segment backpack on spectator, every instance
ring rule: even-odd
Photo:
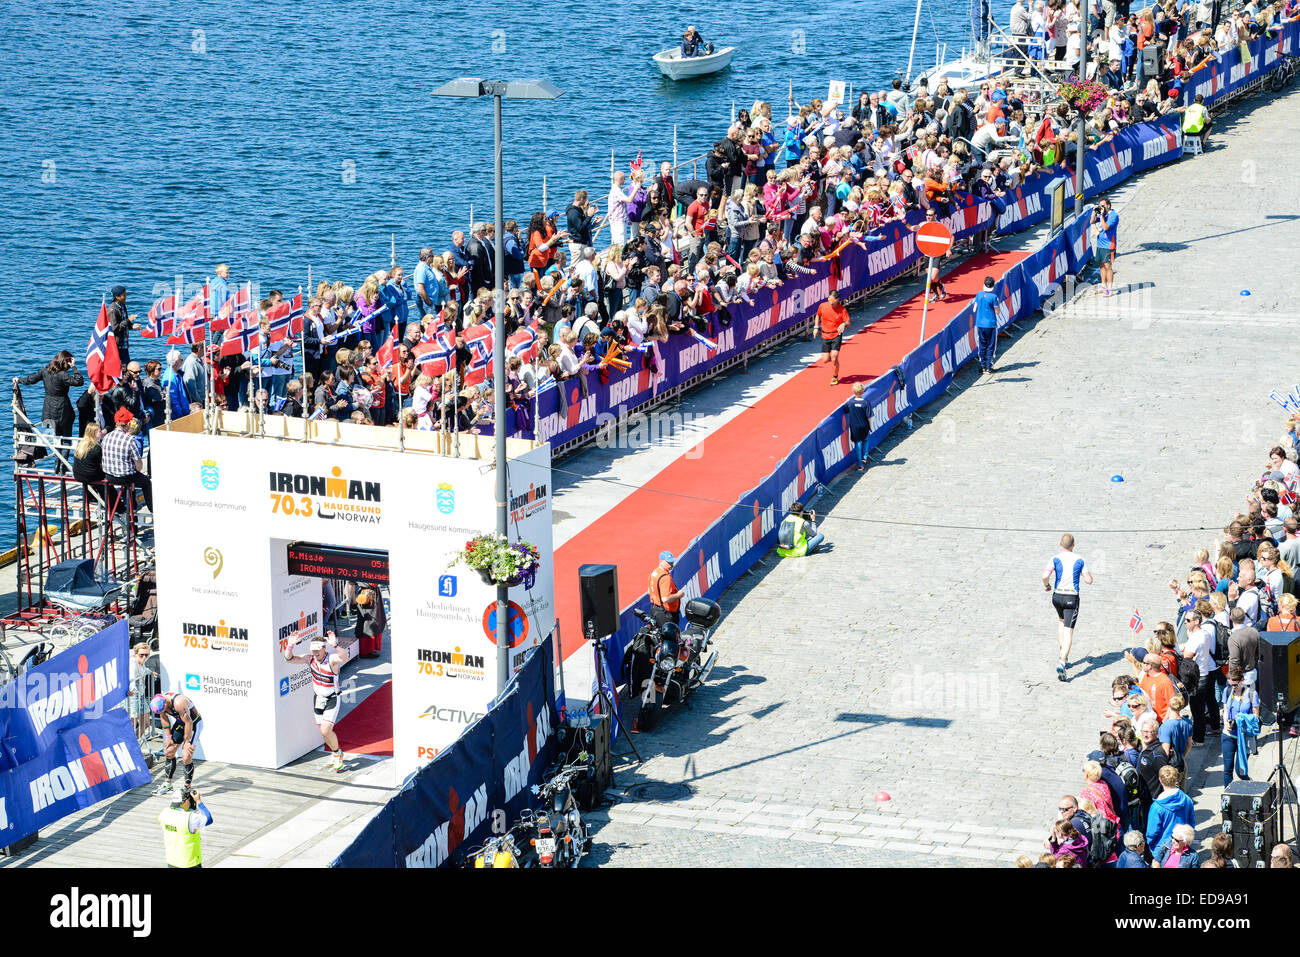
[[[1265,581],[1259,579],[1254,587],[1258,600],[1258,619],[1251,624],[1261,631],[1266,630],[1267,621],[1277,613],[1277,606],[1271,589]]]
[[[1186,702],[1190,704],[1192,691],[1196,688],[1199,680],[1199,669],[1194,660],[1180,656],[1175,653],[1166,654],[1162,649],[1161,656],[1162,670],[1169,676],[1177,693],[1183,696]]]
[[[1090,836],[1087,852],[1089,865],[1095,867],[1103,866],[1118,851],[1118,829],[1116,824],[1108,819],[1101,811],[1093,815],[1087,815],[1090,820],[1089,832]]]
[[[1213,625],[1215,632],[1215,641],[1212,656],[1215,664],[1219,666],[1227,665],[1229,658],[1229,628],[1221,622],[1213,619],[1209,622]]]
[[[1111,768],[1121,779],[1125,789],[1127,802],[1131,805],[1139,801],[1139,778],[1137,770],[1132,764],[1121,755],[1111,755],[1106,758],[1106,766]]]

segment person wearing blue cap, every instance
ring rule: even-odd
[[[669,551],[664,549],[659,556],[660,562],[651,573],[649,579],[648,596],[652,605],[651,614],[657,624],[677,623],[679,614],[680,603],[685,593],[678,588],[672,577],[672,570],[678,559]]]

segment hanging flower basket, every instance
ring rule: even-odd
[[[1108,87],[1094,80],[1067,80],[1058,86],[1057,95],[1074,108],[1086,116],[1105,104],[1112,92]]]
[[[539,551],[534,544],[523,541],[511,542],[496,533],[484,533],[466,542],[464,549],[455,555],[448,567],[463,563],[476,571],[483,582],[488,585],[512,587],[521,584],[528,588],[533,586],[540,563]]]

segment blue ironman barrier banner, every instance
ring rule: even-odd
[[[99,717],[64,726],[52,736],[52,744],[39,755],[0,775],[0,846],[10,845],[76,811],[84,809],[121,792],[151,781],[129,715],[122,709],[115,709]]]
[[[125,700],[130,672],[128,653],[129,635],[127,621],[121,620],[17,677],[0,689],[0,729],[3,733],[3,754],[0,758],[0,770],[17,766],[36,757],[54,746],[61,730],[108,711]]]
[[[532,786],[541,784],[556,755],[553,639],[546,640],[531,653],[502,696],[451,745],[418,771],[377,814],[330,866],[339,867],[440,867],[459,860],[467,850],[481,845],[498,828],[515,824],[524,809],[533,807]]]
[[[818,488],[855,464],[845,412],[837,410],[790,450],[773,471],[684,549],[674,569],[674,578],[688,598],[700,596],[716,599],[776,544],[777,528],[795,500],[806,502]],[[955,373],[975,356],[974,311],[968,306],[914,350],[897,366],[866,385],[864,396],[872,407],[868,448],[876,448],[902,419],[942,394],[951,384]],[[1086,235],[1091,212],[1090,206],[1038,250],[1011,269],[997,282],[994,289],[1005,316],[1002,326],[1032,315],[1066,276],[1075,274],[1087,264]],[[621,682],[620,668],[625,648],[641,626],[632,609],[649,612],[648,598],[643,596],[622,612],[619,631],[607,643],[611,673]]]

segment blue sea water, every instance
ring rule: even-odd
[[[845,0],[808,7],[765,0],[718,2],[695,8],[635,0],[620,2],[432,4],[234,0],[219,3],[89,2],[78,4],[0,3],[0,181],[9,219],[0,237],[0,372],[5,379],[37,370],[61,347],[71,350],[84,373],[85,346],[103,294],[117,282],[128,287],[128,307],[143,319],[153,298],[170,292],[176,274],[197,285],[220,262],[230,263],[232,284],[247,280],[292,292],[311,276],[355,283],[390,261],[390,236],[409,273],[419,246],[447,247],[451,230],[492,215],[492,101],[442,100],[428,93],[454,76],[548,79],[566,92],[558,101],[505,104],[505,215],[523,222],[541,206],[544,175],[552,205],[563,208],[578,188],[607,192],[611,149],[622,169],[641,151],[650,164],[671,159],[675,124],[680,161],[700,155],[724,133],[731,111],[765,98],[782,117],[790,80],[798,103],[826,94],[829,80],[845,80],[856,90],[882,88],[906,67],[915,6],[910,0]],[[716,44],[738,47],[728,71],[679,84],[663,78],[649,57],[674,43],[688,22]],[[927,0],[921,14],[916,63],[930,65],[942,41],[953,55],[967,39],[967,0]],[[167,346],[132,336],[132,359],[161,358]],[[0,541],[11,537],[11,498],[0,492]],[[30,413],[40,413],[40,385],[24,390]],[[12,439],[0,428],[0,453],[8,458]]]

